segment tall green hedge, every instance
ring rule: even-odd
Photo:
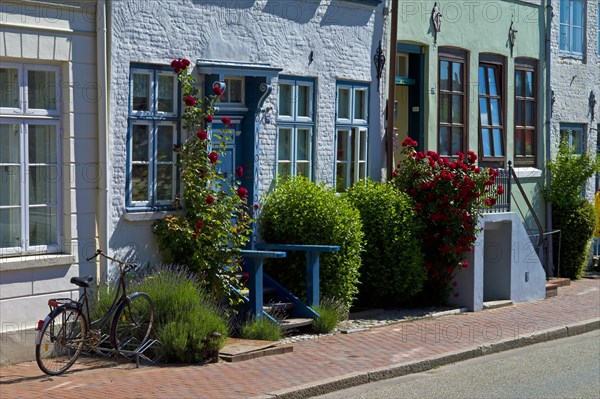
[[[303,177],[297,177],[282,182],[265,198],[259,218],[259,232],[264,241],[273,243],[339,245],[341,251],[333,253],[320,253],[320,280],[321,296],[335,297],[350,305],[356,296],[363,245],[363,231],[359,213],[348,200],[340,197],[331,189],[322,184],[316,184]],[[304,252],[291,253],[284,259],[266,262],[264,270],[301,298],[305,298],[306,261]]]
[[[347,192],[347,198],[360,211],[365,239],[365,250],[362,255],[361,274],[358,299],[358,304],[366,306],[397,306],[409,300],[420,291],[427,276],[426,271],[423,267],[423,256],[421,250],[421,235],[424,228],[414,212],[414,202],[408,195],[397,190],[390,184],[369,181],[352,186]]]
[[[553,209],[553,224],[561,230],[560,239],[560,277],[567,277],[573,279],[578,279],[582,277],[586,268],[591,241],[595,226],[595,213],[594,206],[583,200],[580,204],[571,209],[557,208]],[[558,255],[558,242],[555,238],[554,245],[554,252],[556,258]]]

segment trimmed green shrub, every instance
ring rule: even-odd
[[[332,298],[323,298],[320,302],[320,306],[312,308],[320,315],[313,321],[312,328],[315,333],[324,334],[332,332],[336,327],[339,322],[347,319],[349,310],[347,305],[343,302]]]
[[[253,318],[244,325],[241,330],[241,337],[245,339],[276,341],[282,338],[283,333],[279,325],[266,318]]]
[[[360,211],[365,239],[365,250],[362,254],[361,276],[357,304],[364,306],[399,306],[421,291],[423,284],[427,277],[426,271],[423,267],[423,258],[421,247],[423,227],[414,210],[414,201],[406,194],[396,189],[390,184],[367,181],[363,184],[355,184],[347,192],[347,198]]]
[[[567,277],[571,279],[578,279],[582,277],[587,266],[588,256],[595,225],[594,205],[584,201],[573,209],[569,209],[565,210],[561,208],[553,209],[553,217],[554,225],[561,230],[560,239],[560,277]],[[558,240],[556,240],[554,246],[554,253],[558,256]]]
[[[220,349],[223,345],[227,336],[228,329],[222,311],[201,287],[195,274],[186,271],[182,268],[170,267],[161,267],[142,278],[131,282],[128,287],[129,294],[136,291],[146,292],[151,298],[154,304],[154,315],[153,334],[163,344],[159,349],[162,353],[162,360],[169,362],[199,362],[205,359],[213,350]],[[109,307],[115,292],[101,286],[97,302],[94,307],[94,315],[99,316]],[[217,337],[213,336],[215,332],[221,335]]]
[[[327,187],[323,184],[316,184],[303,177],[297,177],[280,183],[265,199],[259,219],[260,234],[263,240],[274,243],[340,245],[340,251],[332,253],[320,253],[320,280],[321,296],[335,297],[350,305],[356,296],[363,243],[363,233],[359,212],[344,198],[337,196],[333,189]],[[298,296],[304,299],[306,292],[306,261],[304,252],[288,252],[288,256],[281,260],[265,262],[265,270]]]

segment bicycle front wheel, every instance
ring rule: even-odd
[[[51,315],[49,322],[43,327],[39,341],[36,345],[36,361],[40,369],[45,373],[51,375],[58,375],[63,373],[72,366],[80,354],[83,347],[87,331],[87,323],[85,318],[81,312],[75,308],[64,307],[56,309]]]
[[[116,312],[111,325],[110,338],[112,347],[120,352],[136,352],[149,338],[152,327],[154,315],[154,307],[150,296],[145,293],[137,292],[128,296],[125,302],[121,304]]]

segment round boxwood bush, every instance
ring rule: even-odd
[[[595,214],[594,206],[583,199],[579,205],[572,208],[564,208],[554,207],[552,212],[553,216],[554,227],[561,231],[560,238],[560,277],[567,277],[571,279],[578,279],[582,277],[586,267],[589,250],[595,226]],[[555,237],[554,246],[554,252],[556,258],[558,255],[558,237]]]
[[[316,184],[303,177],[297,177],[282,182],[265,198],[259,218],[259,233],[265,242],[291,244],[340,245],[340,252],[320,253],[320,282],[321,296],[335,297],[350,305],[356,296],[363,243],[362,226],[359,213],[347,199],[339,197],[332,189],[322,184]],[[302,299],[306,297],[306,260],[304,252],[288,252],[286,259],[265,261],[265,271]]]
[[[365,250],[362,255],[361,274],[357,304],[363,306],[397,306],[405,303],[420,291],[428,275],[423,267],[423,258],[421,250],[421,236],[423,227],[414,210],[414,202],[408,195],[396,189],[390,184],[367,181],[363,184],[356,184],[347,191],[347,197],[360,212],[365,240]]]

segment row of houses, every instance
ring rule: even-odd
[[[0,364],[29,355],[19,347],[31,344],[33,328],[50,297],[78,295],[68,281],[71,276],[93,274],[102,282],[109,273],[107,264],[84,261],[99,247],[118,257],[144,263],[160,262],[151,229],[152,223],[170,212],[179,190],[173,146],[186,138],[180,119],[182,109],[176,77],[169,64],[173,58],[189,58],[202,91],[209,92],[215,81],[227,83],[217,114],[231,117],[236,134],[221,165],[223,173],[232,173],[236,165],[244,166],[243,182],[252,203],[258,203],[273,185],[277,175],[303,175],[341,191],[363,178],[386,181],[399,157],[399,143],[410,135],[422,148],[450,156],[458,151],[475,150],[482,165],[506,169],[510,160],[533,207],[528,207],[523,196],[514,195],[514,209],[527,230],[533,230],[533,212],[550,229],[541,191],[547,181],[546,164],[564,136],[581,152],[597,146],[600,82],[599,6],[598,0],[518,0],[470,2],[371,0],[131,0],[109,1],[8,0],[0,3],[0,312]],[[598,178],[587,185],[588,196],[598,189]]]

